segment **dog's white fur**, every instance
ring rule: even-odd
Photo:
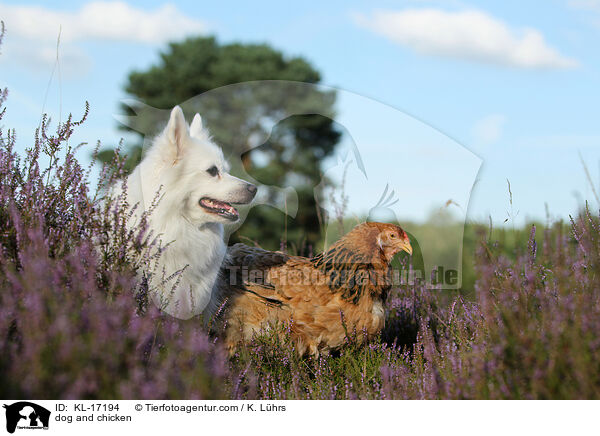
[[[182,110],[177,105],[171,113],[169,122],[163,132],[157,136],[144,158],[127,179],[127,201],[130,206],[138,204],[132,223],[137,221],[142,211],[148,210],[160,189],[160,199],[149,217],[149,226],[154,235],[159,235],[162,245],[169,244],[159,258],[159,265],[150,284],[153,301],[170,315],[183,319],[187,319],[201,313],[211,301],[211,292],[227,247],[223,240],[223,224],[231,221],[207,211],[199,205],[199,199],[206,197],[230,203],[249,203],[256,192],[251,192],[252,185],[227,173],[229,167],[220,148],[212,142],[207,131],[203,128],[200,115],[196,114],[190,127],[186,123]],[[161,283],[164,277],[168,277],[183,268],[178,286],[173,291],[173,283]],[[207,170],[216,165],[219,175],[213,177]],[[207,312],[213,313],[216,308],[209,308]]]

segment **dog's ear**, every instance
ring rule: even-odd
[[[178,159],[183,155],[185,147],[190,135],[186,121],[182,110],[179,106],[175,106],[171,112],[170,118],[166,128],[167,137],[171,144],[176,147],[177,157]]]
[[[196,113],[190,126],[190,135],[194,137],[200,137],[202,134],[203,125],[202,124],[202,120],[200,114]]]

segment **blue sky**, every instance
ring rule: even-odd
[[[356,175],[347,183],[352,213],[364,213],[376,202],[386,183],[392,184],[400,201],[395,212],[400,218],[423,219],[449,198],[461,204],[459,215],[502,223],[510,210],[506,179],[510,179],[517,224],[529,217],[544,218],[546,202],[553,217],[564,217],[576,211],[580,197],[597,207],[579,159],[580,152],[598,186],[600,153],[600,0],[488,1],[414,1],[256,2],[131,1],[127,2],[0,2],[0,18],[5,21],[7,33],[0,58],[0,85],[9,87],[8,113],[3,125],[16,128],[20,146],[28,145],[43,109],[57,119],[70,112],[81,113],[85,99],[91,103],[91,117],[73,140],[112,145],[121,137],[115,117],[128,71],[151,66],[167,40],[194,34],[214,34],[223,42],[266,42],[290,56],[302,55],[321,71],[324,84],[343,90],[338,103],[341,123],[349,129],[363,155],[368,157],[369,184]],[[60,68],[52,77],[59,25],[61,29]],[[475,187],[469,203],[469,190],[474,181]]]

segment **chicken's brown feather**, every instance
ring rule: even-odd
[[[383,231],[391,229],[407,240],[406,234],[399,227],[388,224],[374,223],[365,223],[358,226],[337,242],[327,251],[311,259],[237,244],[229,248],[215,291],[228,301],[223,318],[227,321],[226,340],[229,347],[233,348],[238,342],[250,339],[254,332],[278,323],[291,323],[293,336],[301,353],[317,354],[321,351],[337,348],[343,344],[347,330],[364,331],[369,338],[380,332],[384,325],[383,305],[386,294],[391,285],[389,270],[389,259],[385,258],[379,237]]]

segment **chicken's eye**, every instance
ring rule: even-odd
[[[393,233],[390,235],[391,239],[393,239],[397,238],[397,235]]]
[[[217,176],[219,173],[219,171],[217,167],[215,166],[213,166],[208,169],[207,168],[207,173],[213,177]]]

